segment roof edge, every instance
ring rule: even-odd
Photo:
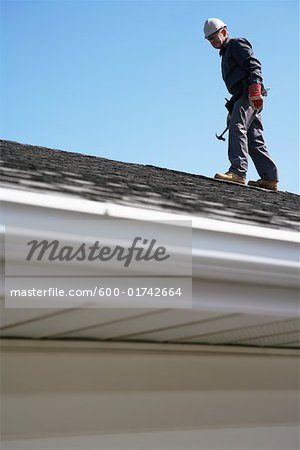
[[[3,188],[0,192],[0,201],[14,204],[25,205],[62,210],[72,212],[77,212],[95,215],[104,215],[117,218],[146,221],[147,222],[167,221],[171,222],[178,221],[178,226],[190,226],[190,222],[193,229],[206,230],[215,232],[233,234],[280,241],[299,243],[299,232],[292,230],[283,230],[232,222],[219,219],[205,218],[205,217],[159,211],[151,209],[145,209],[138,206],[129,206],[105,202],[98,202],[69,196],[48,194],[26,191],[22,191],[17,189]]]

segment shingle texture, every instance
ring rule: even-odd
[[[202,176],[146,165],[127,163],[92,156],[1,140],[1,161],[0,186],[38,192],[45,191],[53,194],[77,197],[100,202],[112,202],[118,204],[199,216],[280,229],[299,230],[300,196],[286,192],[270,192],[263,189],[243,186]]]

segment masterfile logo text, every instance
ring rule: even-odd
[[[141,237],[135,237],[131,245],[126,248],[119,245],[112,246],[103,245],[97,240],[91,246],[83,242],[78,246],[61,245],[60,241],[56,240],[49,241],[44,239],[40,241],[36,240],[32,240],[26,243],[30,248],[26,260],[30,261],[34,260],[39,261],[46,259],[49,261],[70,261],[74,260],[79,261],[100,261],[105,262],[113,259],[123,263],[124,267],[129,267],[132,261],[147,261],[154,260],[157,262],[166,261],[171,255],[167,253],[166,247],[157,245],[157,239],[144,239]]]

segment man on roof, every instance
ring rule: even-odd
[[[205,37],[215,49],[220,49],[222,77],[229,92],[232,96],[226,104],[228,111],[229,135],[228,154],[231,165],[227,173],[216,173],[215,178],[239,183],[246,184],[246,175],[248,167],[248,156],[252,158],[260,179],[256,181],[249,181],[249,185],[276,191],[278,190],[278,172],[276,166],[267,150],[264,140],[261,113],[266,92],[263,83],[261,63],[254,55],[251,44],[244,38],[230,38],[226,25],[220,18],[208,18],[204,25],[204,33]]]

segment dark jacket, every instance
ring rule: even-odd
[[[263,81],[261,68],[261,64],[254,54],[250,43],[244,38],[228,38],[222,46],[220,50],[220,55],[222,58],[221,64],[222,76],[228,90],[234,96],[238,95],[242,92],[244,87],[250,84],[262,84]]]

